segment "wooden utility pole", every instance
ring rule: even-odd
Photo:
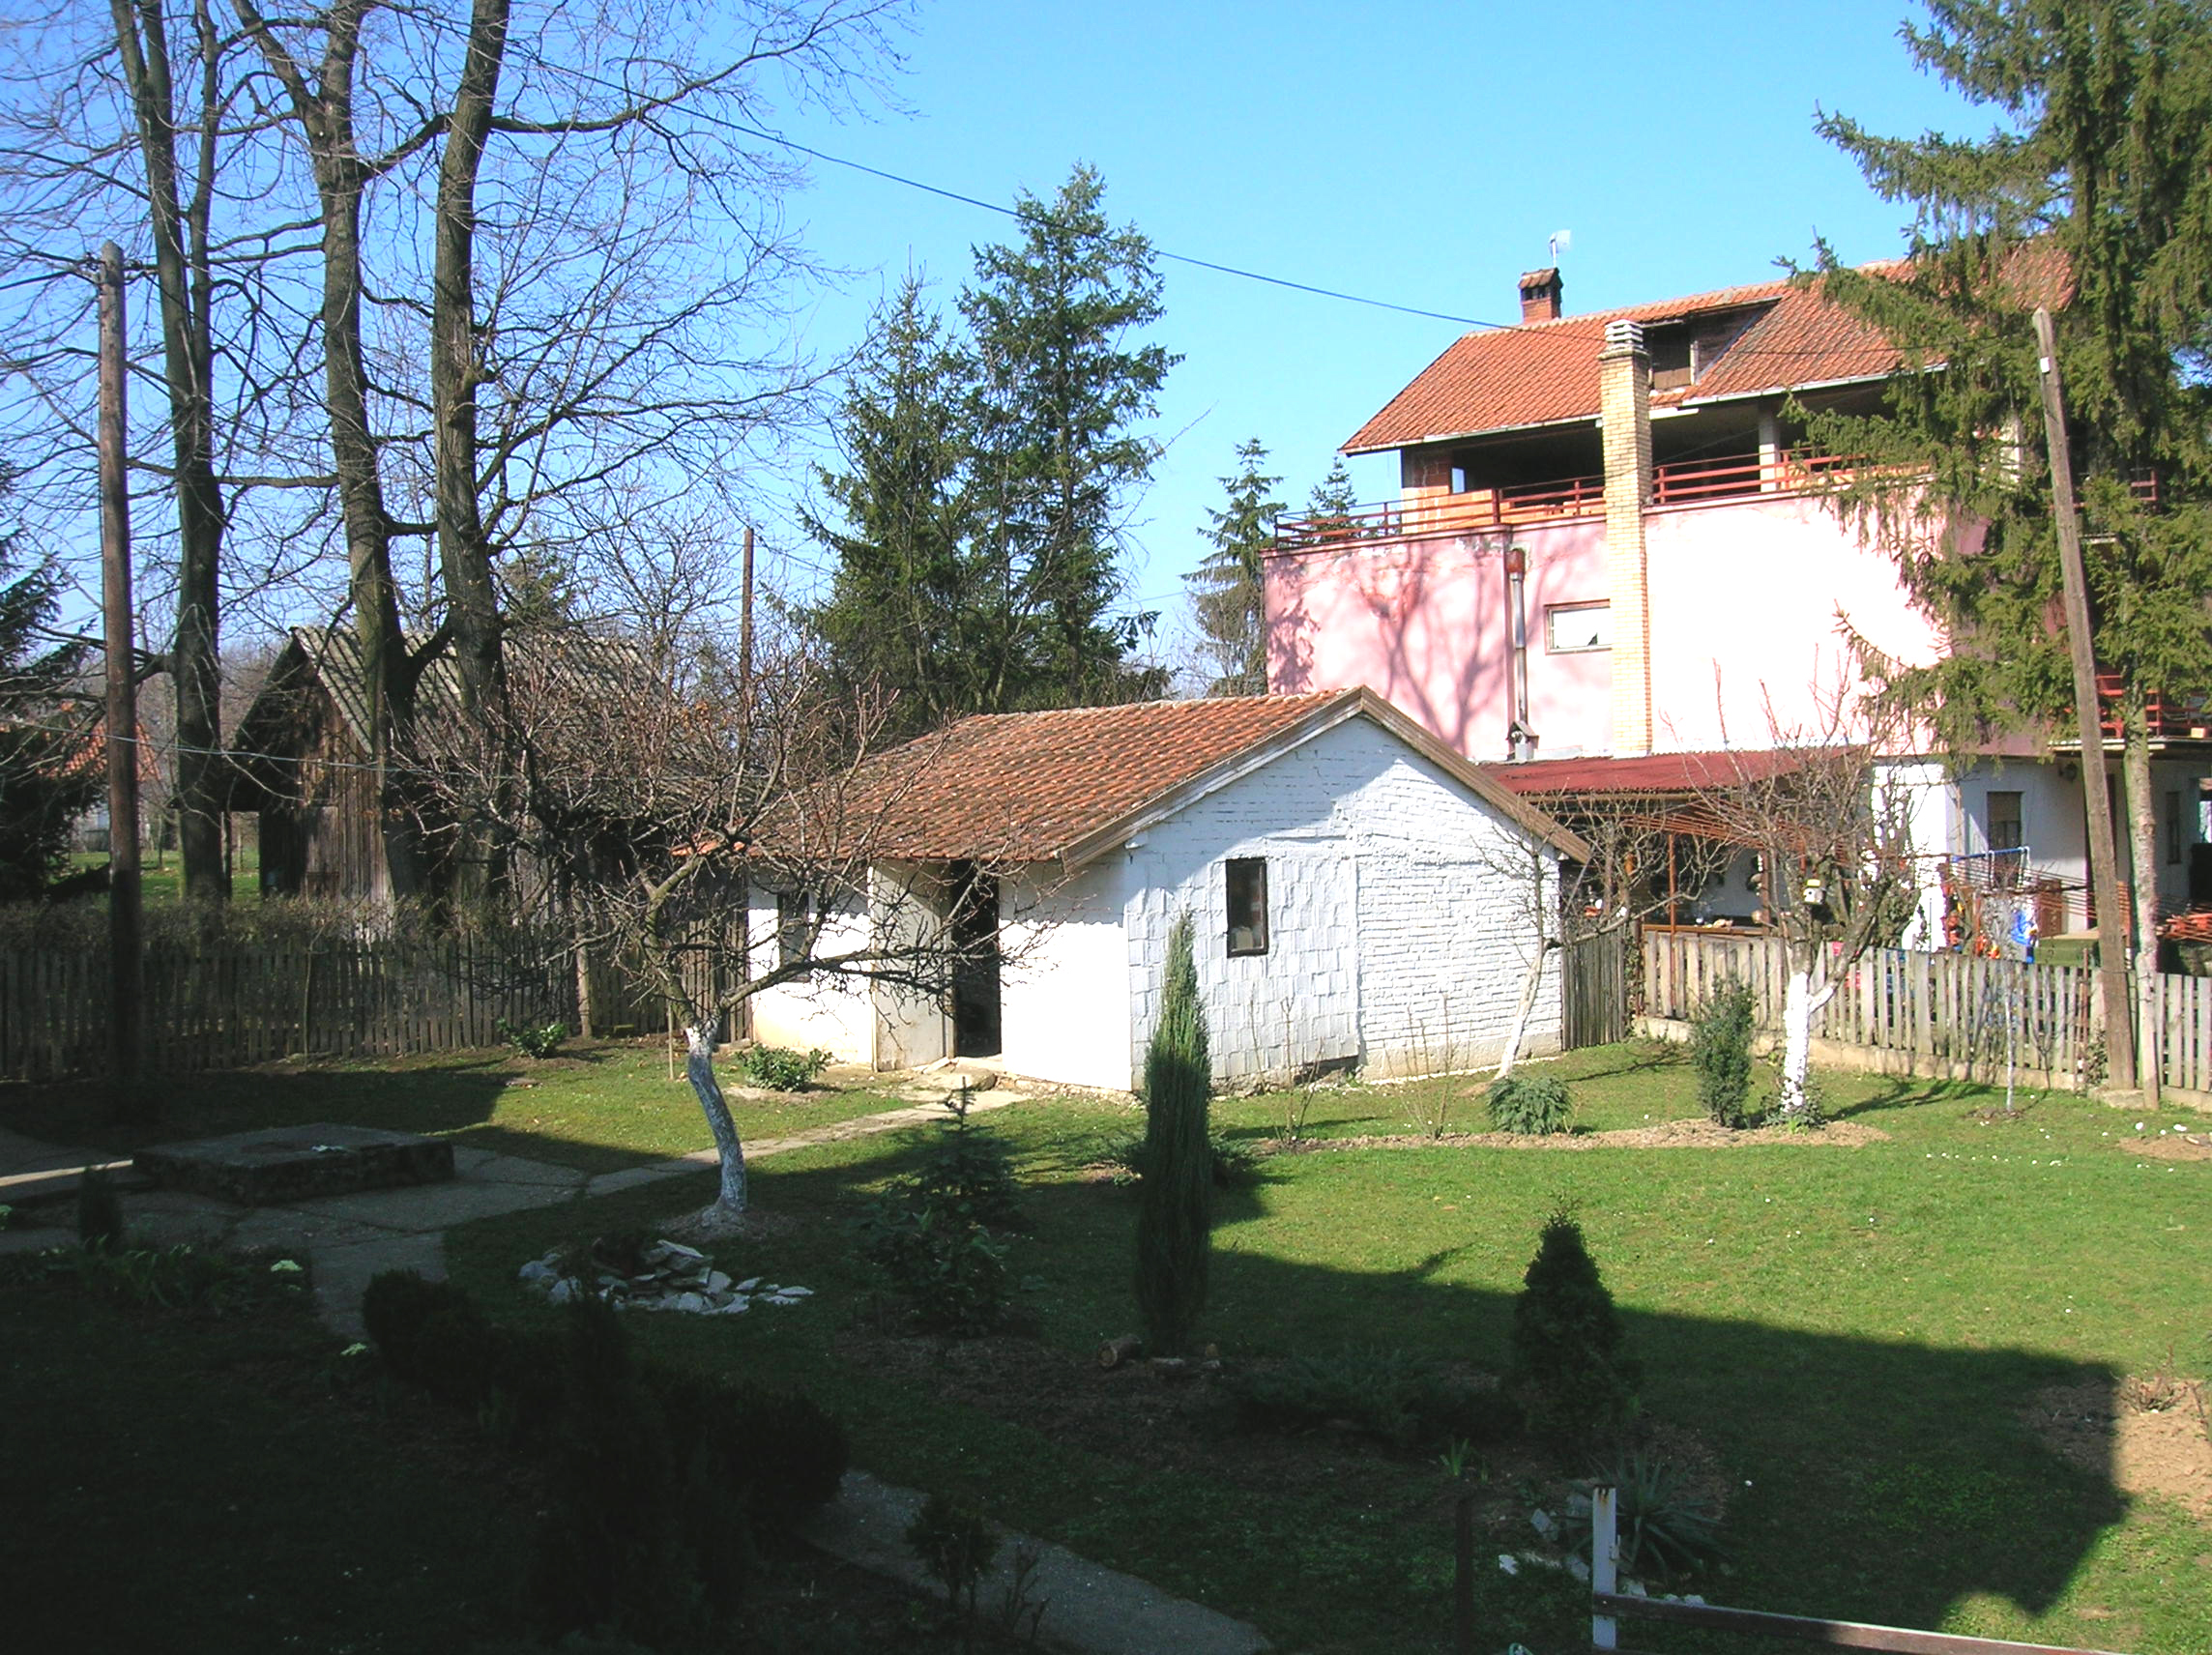
[[[2119,896],[2115,846],[2105,758],[2102,711],[2096,689],[2094,651],[2058,361],[2051,313],[2039,305],[2033,319],[2038,343],[2040,378],[2080,738],[2093,899],[2097,915],[2100,996],[2105,1013],[2109,1085],[2130,1090],[2137,1085],[2133,1022],[2127,976],[2127,914]]]
[[[748,525],[743,531],[742,543],[740,650],[741,687],[748,698],[752,683],[755,544],[755,531]]]
[[[152,1108],[152,1095],[137,1087],[142,1047],[142,973],[137,723],[135,710],[134,614],[131,580],[127,456],[125,302],[121,249],[110,241],[102,249],[99,282],[99,404],[98,426],[105,660],[105,710],[108,792],[110,954],[110,1065],[119,1103],[130,1113]]]

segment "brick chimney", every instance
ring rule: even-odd
[[[1606,517],[1605,539],[1610,591],[1613,752],[1617,756],[1651,752],[1654,728],[1649,650],[1650,637],[1644,514],[1651,494],[1653,470],[1650,417],[1650,364],[1641,324],[1626,318],[1607,323],[1599,365]]]
[[[1561,297],[1563,286],[1558,270],[1555,267],[1526,273],[1519,279],[1523,325],[1557,319],[1561,313]]]

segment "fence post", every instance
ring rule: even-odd
[[[1598,1485],[1591,1490],[1592,1545],[1591,1550],[1591,1581],[1593,1595],[1612,1595],[1617,1588],[1616,1489],[1610,1485]],[[1591,1634],[1593,1649],[1610,1650],[1617,1647],[1616,1622],[1610,1613],[1598,1613],[1593,1604]]]

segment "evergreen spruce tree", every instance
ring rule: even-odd
[[[1150,244],[1133,228],[1114,228],[1102,212],[1103,184],[1093,170],[1079,166],[1053,199],[1018,198],[1016,241],[975,249],[975,276],[958,297],[958,327],[930,314],[911,280],[878,324],[868,364],[848,387],[840,428],[846,462],[819,479],[833,512],[808,521],[814,537],[838,557],[830,598],[801,615],[842,678],[898,692],[905,728],[922,729],[962,714],[1098,704],[1161,694],[1167,676],[1130,658],[1157,617],[1130,611],[1121,561],[1123,522],[1160,450],[1145,429],[1173,356],[1142,336],[1160,316],[1160,283]]]
[[[1310,493],[1307,508],[1308,520],[1315,527],[1340,533],[1350,529],[1356,503],[1353,481],[1343,454],[1334,457],[1329,471]]]
[[[901,733],[916,734],[968,711],[993,710],[990,611],[996,595],[985,589],[968,538],[967,450],[961,420],[968,391],[960,357],[946,339],[943,321],[926,306],[920,278],[910,276],[891,304],[878,314],[864,366],[847,383],[839,420],[845,468],[818,472],[819,484],[840,522],[806,514],[811,537],[837,556],[836,570],[829,598],[800,617],[826,647],[832,669],[848,687],[894,694],[893,725]]]
[[[88,652],[78,644],[46,642],[57,606],[58,582],[50,568],[41,564],[0,586],[0,901],[33,896],[63,868],[74,821],[99,798],[102,774],[90,740],[92,706],[74,707],[72,691]],[[21,566],[14,537],[0,536],[0,579]],[[0,497],[7,491],[8,479],[0,472]]]
[[[1620,1435],[1635,1414],[1639,1367],[1626,1353],[1620,1321],[1577,1221],[1561,1212],[1549,1219],[1515,1305],[1508,1392],[1520,1406],[1532,1436],[1560,1451],[1590,1450]]]
[[[1237,446],[1237,474],[1221,479],[1226,497],[1222,509],[1208,508],[1210,525],[1204,533],[1212,547],[1196,570],[1185,576],[1208,657],[1220,669],[1208,691],[1215,696],[1264,695],[1267,688],[1262,558],[1272,543],[1275,521],[1285,508],[1271,493],[1282,479],[1264,473],[1268,451],[1257,436]]]
[[[1208,1123],[1211,1067],[1207,1027],[1198,985],[1191,917],[1185,913],[1171,929],[1158,1018],[1145,1059],[1147,1127],[1142,1196],[1136,1234],[1136,1293],[1149,1351],[1155,1355],[1186,1355],[1207,1296],[1213,1171]]]
[[[2071,724],[2075,700],[2060,608],[2051,475],[2045,462],[2035,306],[2052,310],[2084,533],[2095,658],[2122,683],[2119,708],[2138,896],[2139,969],[2148,982],[2155,842],[2148,696],[2196,693],[2212,676],[2212,432],[2207,353],[2212,336],[2212,13],[2191,0],[1942,0],[1906,39],[1914,59],[2000,120],[1987,139],[1878,137],[1843,115],[1822,116],[1820,131],[1854,158],[1879,191],[1916,211],[1906,266],[1882,274],[1837,269],[1823,247],[1817,280],[1905,352],[1880,416],[1811,418],[1808,434],[1828,452],[1867,457],[1845,500],[1896,558],[1907,592],[1953,640],[1948,655],[1926,667],[1872,660],[1884,693],[1934,721],[1955,750],[1973,751],[2000,729]],[[2156,503],[2137,490],[2155,479]]]

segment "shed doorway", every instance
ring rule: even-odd
[[[957,956],[952,987],[953,1055],[960,1058],[993,1058],[1002,1052],[1000,916],[1000,884],[995,875],[965,861],[951,865],[952,901],[950,926]]]

